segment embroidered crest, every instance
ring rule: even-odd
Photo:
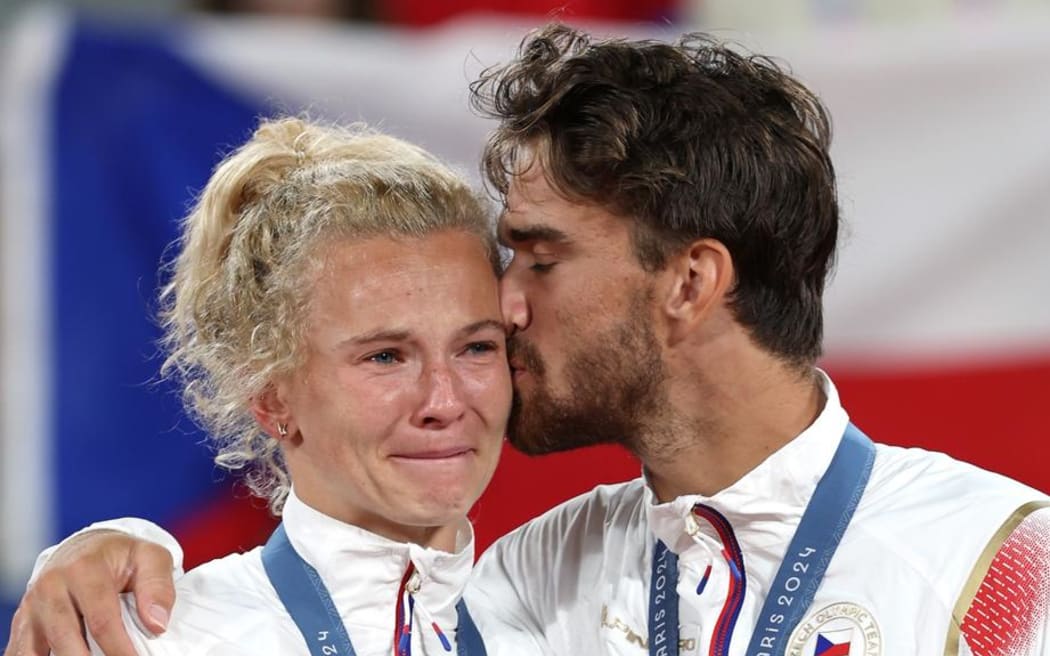
[[[786,651],[786,656],[882,656],[881,632],[875,619],[869,611],[854,603],[848,602],[840,602],[825,607],[811,614],[801,622],[790,637]]]

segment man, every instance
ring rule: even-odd
[[[763,57],[745,57],[697,35],[674,45],[625,41],[592,42],[583,33],[553,25],[527,38],[514,62],[487,72],[473,86],[474,105],[500,121],[485,153],[484,170],[505,201],[499,236],[515,253],[500,285],[504,316],[513,329],[509,350],[516,391],[509,437],[525,452],[544,453],[598,443],[621,443],[642,459],[645,476],[624,484],[603,487],[561,505],[500,540],[482,557],[467,599],[491,653],[503,654],[990,654],[1050,654],[1046,608],[1050,577],[1050,500],[1038,491],[936,454],[874,445],[850,424],[831,381],[813,366],[821,350],[823,289],[835,248],[839,220],[827,114],[815,95]],[[58,553],[22,602],[15,639],[42,653],[45,630],[60,656],[77,653],[76,607],[102,643],[121,646],[111,610],[116,589],[134,588],[141,609],[156,604],[162,618],[170,604],[169,562],[158,550],[120,535],[85,535]]]

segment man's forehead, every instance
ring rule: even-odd
[[[546,197],[538,197],[532,185],[515,177],[512,181],[504,200],[504,206],[498,220],[497,227],[500,237],[504,236],[512,229],[517,229],[535,221],[543,219],[546,213]]]
[[[497,222],[497,233],[500,240],[506,243],[528,241],[564,242],[585,240],[592,237],[620,232],[626,224],[622,219],[596,203],[571,200],[558,195],[539,199],[523,198],[505,207]]]
[[[555,190],[544,175],[534,167],[528,173],[515,176],[512,180],[505,201],[504,209],[499,220],[501,234],[512,229],[525,229],[537,224],[556,226],[563,229],[570,228],[572,223],[566,215],[568,210],[577,204]]]

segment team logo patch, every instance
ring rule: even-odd
[[[841,602],[827,606],[804,619],[791,635],[786,651],[787,656],[882,656],[881,632],[875,619],[870,612],[858,605],[850,602]]]

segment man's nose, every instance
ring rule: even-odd
[[[414,422],[418,426],[425,428],[440,429],[452,424],[464,415],[466,407],[461,381],[446,363],[429,366],[423,374],[424,397],[420,406],[414,417]]]
[[[526,296],[521,286],[516,280],[515,276],[511,274],[505,274],[500,281],[500,298],[501,310],[504,322],[510,333],[526,330],[531,320],[530,311]]]

